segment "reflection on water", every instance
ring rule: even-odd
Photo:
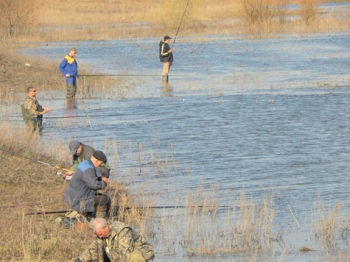
[[[162,82],[163,88],[163,92],[162,96],[165,97],[172,97],[173,95],[173,90],[171,86],[168,82]]]
[[[76,98],[68,98],[66,102],[67,106],[66,107],[67,110],[76,110],[77,108],[77,102]]]

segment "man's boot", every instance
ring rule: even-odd
[[[76,87],[72,84],[67,84],[66,87],[67,88],[66,97],[68,99],[74,98],[75,96],[76,91]]]
[[[104,218],[105,220],[106,216],[106,212],[104,212],[96,211],[96,218]]]
[[[105,218],[103,219],[107,218],[107,208],[103,206],[97,206],[96,209],[96,218]]]
[[[162,81],[163,83],[167,83],[168,81],[168,76],[166,75],[167,76],[162,76]]]

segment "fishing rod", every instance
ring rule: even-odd
[[[175,36],[174,38],[173,45],[174,46],[176,39],[177,36],[183,20],[185,14],[190,1],[191,0],[188,0],[187,3],[187,4],[184,11],[179,25]]]
[[[78,77],[91,77],[95,76],[99,77],[106,76],[121,76],[130,77],[128,76],[133,77],[137,76],[144,77],[159,77],[159,75],[132,75],[128,74],[130,75],[118,74],[86,74],[84,75],[78,75]]]
[[[61,169],[68,172],[68,171],[71,172],[71,170],[65,168],[59,167],[61,166],[51,164],[35,159],[31,158],[21,155],[19,155],[15,153],[5,149],[1,148],[0,149],[1,150],[8,153],[9,154],[11,154],[15,156],[24,158],[29,160],[35,163],[41,164],[52,167],[59,169]]]
[[[231,206],[179,206],[173,205],[175,206],[153,206],[137,207],[133,207],[127,206],[122,208],[128,210],[135,208],[136,209],[166,209],[185,208],[196,208],[194,207],[201,208],[234,208]],[[33,212],[25,213],[25,215],[39,215],[54,214],[71,212],[73,210],[58,210],[56,211],[45,211]],[[119,208],[120,207],[116,208],[119,209]]]
[[[70,210],[57,210],[55,211],[47,211],[31,212],[25,213],[26,217],[28,215],[43,215],[52,214],[67,213],[72,211]]]
[[[136,207],[134,208],[149,209],[167,209],[184,208],[216,208],[234,208],[231,206],[194,206],[196,205],[190,206],[178,206],[174,205],[172,206],[150,206],[140,207]],[[128,209],[132,209],[130,206]]]

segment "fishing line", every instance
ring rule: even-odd
[[[152,77],[159,77],[159,75],[131,75],[115,74],[88,74],[86,75],[78,75],[78,77],[90,77],[97,76],[95,77],[108,76],[117,76],[130,77],[128,76],[133,77],[138,76],[143,77],[147,76]]]

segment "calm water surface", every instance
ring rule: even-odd
[[[215,184],[219,202],[223,205],[229,202],[233,194],[238,196],[242,189],[258,203],[268,195],[275,195],[274,201],[276,233],[282,228],[285,233],[284,245],[276,247],[277,253],[271,256],[278,260],[284,247],[290,252],[286,261],[325,261],[326,255],[310,237],[311,209],[320,195],[327,208],[339,202],[344,204],[344,219],[348,220],[349,210],[349,172],[350,95],[349,82],[350,54],[350,33],[309,35],[307,36],[289,36],[282,38],[259,40],[249,40],[232,37],[215,37],[178,39],[174,47],[175,62],[170,76],[169,87],[162,87],[161,77],[140,75],[160,75],[161,65],[158,61],[158,39],[120,40],[85,42],[73,43],[78,49],[78,60],[81,68],[93,68],[94,73],[113,74],[137,74],[139,77],[122,77],[123,85],[130,90],[120,99],[78,98],[77,109],[68,109],[62,93],[39,93],[40,104],[54,108],[48,116],[43,137],[62,137],[66,143],[71,138],[87,141],[97,148],[104,149],[110,153],[109,161],[114,170],[113,179],[124,181],[132,193],[140,197],[153,197],[156,205],[184,204],[187,193],[201,186],[204,192],[211,192]],[[35,48],[22,50],[27,55],[44,56],[59,62],[72,43],[49,43]],[[188,257],[178,250],[174,255],[158,255],[156,261],[240,261],[244,256],[213,257]],[[311,255],[298,253],[297,249],[304,245],[317,249]],[[347,241],[339,241],[338,248],[346,250]],[[118,156],[113,148],[113,140],[118,142]],[[14,121],[20,115],[7,113]]]

